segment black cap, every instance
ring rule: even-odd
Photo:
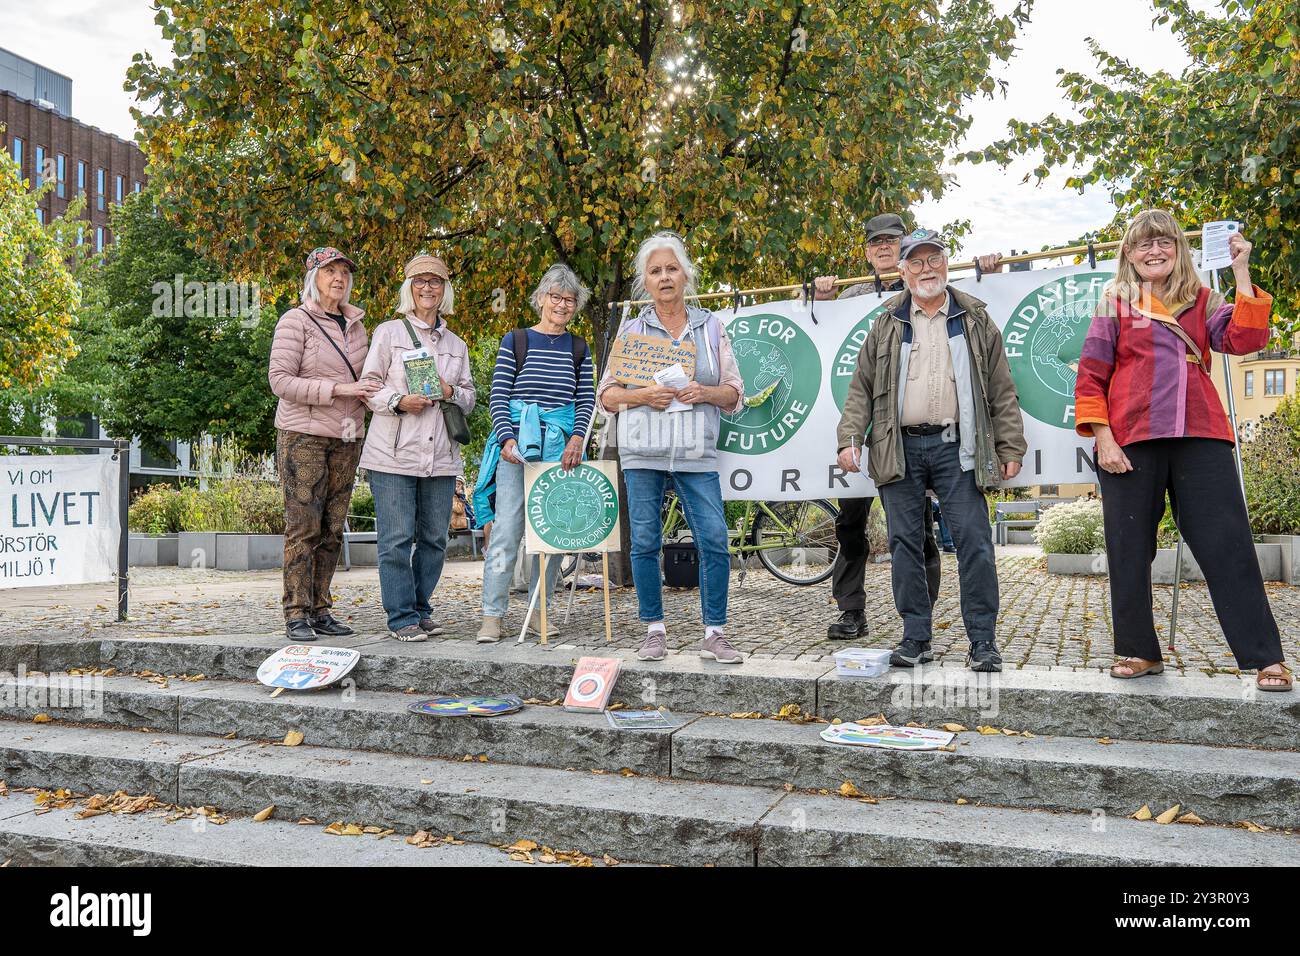
[[[929,245],[936,247],[940,252],[945,251],[945,245],[939,233],[933,230],[918,228],[903,238],[900,244],[900,258],[906,259],[913,250],[919,247]]]
[[[878,215],[869,220],[866,225],[866,232],[868,243],[879,237],[886,237],[895,238],[900,237],[907,231],[900,216],[890,213]]]

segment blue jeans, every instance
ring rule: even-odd
[[[482,612],[484,616],[503,617],[508,607],[510,587],[521,541],[525,533],[524,516],[525,504],[524,467],[502,459],[497,465],[495,511],[489,546],[484,557]],[[548,555],[546,588],[543,593],[550,602],[562,565],[563,555]],[[539,560],[537,555],[530,558],[530,599],[537,586]]]
[[[718,472],[670,472],[651,469],[625,469],[623,475],[627,490],[631,546],[630,560],[638,599],[640,620],[647,623],[663,621],[661,552],[662,544],[662,510],[666,488],[671,480],[699,553],[702,618],[705,626],[723,626],[726,620],[730,565],[727,529]]]
[[[926,643],[932,638],[932,618],[922,548],[924,522],[930,520],[926,488],[934,489],[957,549],[962,616],[970,642],[993,641],[1000,598],[987,501],[975,483],[973,471],[960,470],[960,445],[941,434],[930,436],[902,436],[906,472],[902,478],[881,486],[878,492],[886,511],[892,560],[892,580],[895,602],[904,624],[904,638]]]
[[[438,583],[444,565],[455,480],[452,476],[418,477],[370,471],[369,480],[375,503],[378,562],[381,596],[390,632],[415,624],[431,614],[430,598]]]

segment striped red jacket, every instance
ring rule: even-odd
[[[1136,304],[1108,295],[1093,319],[1082,349],[1075,389],[1076,431],[1090,437],[1094,424],[1108,424],[1121,447],[1138,441],[1174,437],[1203,437],[1233,441],[1233,433],[1210,375],[1211,351],[1240,355],[1256,351],[1267,345],[1272,296],[1255,286],[1250,295],[1238,290],[1234,304],[1228,304],[1222,295],[1203,286],[1195,301],[1173,316],[1200,349],[1203,367],[1196,364],[1185,343],[1172,329],[1142,313],[1169,315],[1167,308],[1155,298]]]

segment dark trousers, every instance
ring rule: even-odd
[[[931,510],[925,494],[927,487],[935,491],[957,547],[961,611],[970,642],[993,641],[1000,597],[987,501],[975,483],[974,472],[961,470],[959,443],[945,438],[943,433],[930,436],[902,436],[906,470],[904,476],[879,488],[888,523],[892,561],[892,579],[895,602],[904,624],[904,638],[927,643],[932,637],[931,603],[928,599],[922,545],[923,529],[931,523]]]
[[[869,514],[874,498],[839,498],[839,512],[835,524],[839,548],[832,572],[832,592],[840,611],[861,611],[865,609],[865,596],[864,581],[866,564],[870,554],[867,532]],[[935,540],[932,521],[925,521],[924,553],[925,569],[931,606],[937,601],[941,580],[940,552]]]
[[[1164,512],[1166,491],[1179,530],[1203,571],[1219,622],[1240,669],[1262,668],[1284,660],[1279,631],[1268,602],[1241,493],[1231,443],[1215,439],[1173,438],[1135,442],[1123,448],[1134,470],[1117,475],[1099,469],[1116,655],[1154,661],[1163,659],[1153,620],[1151,565],[1157,550],[1157,529]]]
[[[330,587],[342,544],[343,528],[350,502],[362,446],[361,442],[314,435],[280,429],[277,433],[277,469],[283,486],[285,505],[285,529],[283,571],[283,606],[286,620],[322,616],[332,609]]]

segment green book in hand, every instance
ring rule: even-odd
[[[405,369],[409,394],[419,395],[436,400],[442,400],[443,390],[436,363],[436,357],[427,354],[419,355],[426,350],[419,350],[419,352],[410,354],[403,362]]]

